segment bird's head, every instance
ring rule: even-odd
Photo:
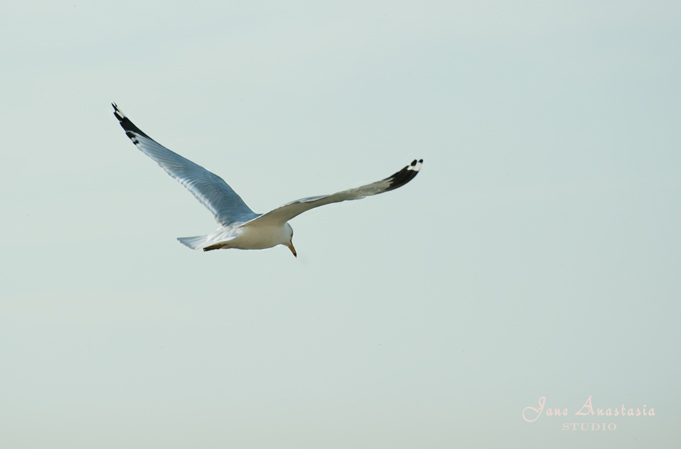
[[[286,239],[286,243],[282,243],[289,248],[293,255],[297,258],[297,253],[294,246],[292,242],[293,234],[293,230],[291,226],[287,223],[285,225]]]

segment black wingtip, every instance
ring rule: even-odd
[[[132,133],[140,135],[145,137],[150,138],[150,137],[135,125],[130,120],[118,107],[115,103],[111,103],[114,109],[114,113],[115,117],[119,120],[121,127],[126,131],[126,135],[136,144],[136,139],[132,139],[134,135]]]
[[[111,103],[114,109],[114,114],[117,119],[121,122],[125,119],[125,115],[118,108],[116,104],[117,103]]]
[[[385,190],[388,191],[393,190],[405,185],[406,184],[416,177],[423,163],[423,159],[416,160],[415,158],[412,163],[390,177],[385,180],[390,181],[389,187]]]

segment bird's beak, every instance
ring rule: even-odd
[[[297,258],[297,253],[291,240],[287,246],[295,257]]]

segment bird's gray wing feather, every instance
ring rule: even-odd
[[[244,224],[243,226],[280,226],[302,213],[314,208],[333,203],[351,200],[355,200],[393,190],[406,184],[414,178],[418,173],[424,160],[415,160],[409,165],[386,179],[359,187],[338,192],[333,194],[304,198],[291,202],[264,214]]]
[[[114,108],[114,114],[119,121],[126,134],[137,147],[144,153],[159,164],[168,174],[177,180],[191,192],[205,207],[209,209],[219,223],[226,226],[235,222],[245,222],[258,216],[246,204],[240,197],[222,178],[161,145],[135,126],[116,105],[112,104]]]

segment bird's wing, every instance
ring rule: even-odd
[[[243,222],[251,220],[257,216],[245,203],[239,196],[223,179],[209,171],[161,145],[147,135],[129,120],[116,104],[112,104],[115,116],[119,121],[126,134],[137,147],[144,153],[159,164],[168,174],[177,180],[184,186],[206,207],[212,212],[218,222],[226,226],[234,222]]]
[[[297,200],[282,206],[264,214],[241,226],[280,226],[291,219],[308,210],[328,204],[351,200],[355,200],[396,189],[406,184],[414,178],[418,173],[424,160],[415,160],[409,165],[386,179],[359,187],[327,195],[305,198]]]

